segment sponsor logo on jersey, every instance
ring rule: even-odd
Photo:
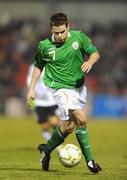
[[[73,41],[72,46],[74,49],[78,49],[79,45],[78,42],[74,42]]]

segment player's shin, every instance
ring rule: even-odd
[[[85,158],[86,162],[93,160],[93,157],[91,152],[90,147],[89,139],[88,132],[87,128],[83,128],[77,127],[76,130],[76,136],[82,150],[82,152]]]
[[[52,137],[50,138],[45,146],[45,152],[48,154],[50,154],[52,151],[53,150],[58,146],[64,142],[64,137],[65,139],[66,135],[63,135],[60,130],[59,125],[54,131]]]

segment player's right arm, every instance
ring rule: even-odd
[[[34,88],[36,84],[40,77],[42,71],[46,63],[43,59],[43,55],[41,45],[41,43],[39,43],[36,54],[35,55],[34,70],[33,68],[32,77],[30,83],[30,85],[28,89],[27,98],[27,103],[29,104],[31,100],[34,100],[35,96]]]
[[[37,82],[40,77],[42,70],[37,67],[34,67],[31,80],[30,85],[28,90],[27,99],[27,101],[28,105],[31,99],[34,100],[35,96],[34,88]]]

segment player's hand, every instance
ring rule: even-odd
[[[81,67],[82,71],[87,73],[91,70],[92,66],[92,63],[88,61],[86,62],[84,62]]]
[[[35,103],[34,98],[35,100],[35,94],[34,90],[29,90],[27,96],[27,104],[29,108],[33,110],[34,108],[35,110]]]

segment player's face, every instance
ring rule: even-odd
[[[68,26],[64,25],[59,25],[61,26],[52,26],[52,32],[54,36],[56,42],[62,43],[65,42],[65,41],[67,38],[68,37],[69,25]]]

